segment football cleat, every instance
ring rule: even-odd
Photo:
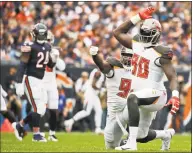
[[[12,126],[14,130],[14,133],[16,137],[19,141],[22,141],[23,137],[27,134],[26,133],[23,127],[18,123],[14,122],[13,124],[12,122]]]
[[[58,140],[56,136],[54,135],[49,135],[48,138],[49,141],[52,141],[57,142]]]
[[[65,125],[66,132],[71,132],[73,124],[74,124],[74,120],[73,119],[69,119],[69,120],[64,121],[64,125]]]
[[[172,137],[175,133],[175,130],[173,129],[167,129],[169,130],[165,130],[166,135],[165,138],[162,139],[162,145],[161,150],[169,150],[170,148],[170,144]]]
[[[32,140],[34,142],[47,142],[47,139],[43,136],[40,134],[34,134]]]
[[[137,143],[136,142],[132,142],[132,141],[128,139],[126,144],[115,148],[115,150],[128,150],[133,151],[137,150]]]

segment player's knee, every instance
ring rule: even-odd
[[[138,99],[136,95],[135,94],[131,94],[131,96],[130,94],[127,100],[127,103],[137,103],[137,99]]]

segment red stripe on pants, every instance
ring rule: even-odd
[[[37,112],[37,109],[33,96],[29,82],[28,77],[26,77],[25,80],[25,82],[29,95],[32,105],[32,106],[34,110],[34,112]]]

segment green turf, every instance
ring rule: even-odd
[[[57,134],[59,141],[57,142],[49,142],[45,143],[37,142],[32,142],[32,134],[30,133],[26,136],[22,142],[19,141],[18,142],[13,133],[1,133],[1,152],[107,152],[104,145],[104,140],[103,136],[97,135],[93,133],[57,133]],[[171,148],[170,151],[173,152],[190,152],[191,150],[191,135],[181,136],[183,135],[175,135],[172,140],[171,144]],[[138,144],[138,152],[159,152],[160,150],[161,142],[160,140],[156,140],[145,144]],[[108,152],[112,152],[112,149],[111,151]],[[46,135],[47,137],[47,132]]]

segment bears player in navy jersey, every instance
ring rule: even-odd
[[[32,141],[39,141],[44,142],[48,141],[40,134],[40,118],[45,114],[46,108],[46,95],[42,80],[44,76],[45,70],[46,65],[52,68],[55,64],[56,63],[53,63],[50,55],[51,47],[49,43],[47,43],[47,28],[44,24],[40,23],[39,23],[34,26],[34,28],[31,32],[31,33],[33,40],[32,42],[28,42],[24,43],[21,47],[21,51],[20,64],[18,70],[16,81],[17,81],[16,88],[16,92],[18,96],[22,96],[24,94],[24,90],[27,96],[29,101],[33,108],[33,112],[27,115],[27,117],[19,122],[20,123],[14,123],[12,124],[15,131],[16,138],[20,139],[21,141],[23,137],[23,133],[22,131],[24,124],[28,124],[30,122],[32,123],[33,131],[33,137]],[[25,73],[26,77],[23,77]]]
[[[162,150],[168,150],[170,147],[170,143],[171,139],[175,132],[174,129],[169,129],[166,131],[150,131],[150,134],[148,134],[149,128],[151,124],[153,118],[156,112],[161,109],[165,106],[172,105],[171,114],[175,114],[179,107],[179,95],[177,77],[175,70],[173,67],[171,62],[173,53],[169,47],[159,44],[159,41],[162,27],[158,20],[152,18],[152,14],[156,11],[154,7],[149,7],[144,10],[140,12],[136,15],[127,20],[123,23],[117,28],[113,32],[115,37],[121,44],[127,48],[131,48],[134,53],[132,59],[132,85],[133,92],[129,94],[127,101],[129,120],[129,136],[126,144],[122,146],[114,148],[117,150],[137,150],[137,146],[136,139],[138,138],[142,142],[146,142],[159,137],[163,137],[165,135],[169,135],[162,139]],[[163,77],[165,73],[170,83],[170,88],[172,91],[172,97],[166,105],[167,97],[167,93],[165,87],[163,83]],[[139,22],[141,22],[139,29],[139,33],[133,37],[127,32],[130,30]]]

